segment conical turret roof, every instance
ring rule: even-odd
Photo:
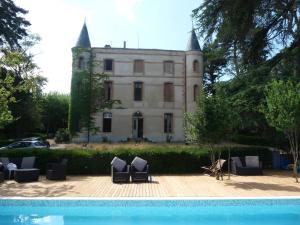
[[[81,31],[78,39],[76,45],[76,47],[91,48],[91,45],[88,32],[87,27],[85,21]]]
[[[201,51],[201,49],[199,44],[198,39],[195,32],[194,27],[191,32],[190,38],[187,45],[187,51]]]

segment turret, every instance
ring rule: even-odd
[[[70,98],[69,115],[69,119],[68,124],[69,130],[72,136],[81,130],[80,123],[82,115],[82,110],[85,106],[86,103],[84,99],[85,94],[84,93],[87,86],[86,82],[88,81],[91,74],[91,45],[87,28],[85,21],[76,44],[72,49],[72,72],[71,89]]]
[[[192,29],[190,37],[187,45],[186,56],[186,111],[189,112],[194,112],[196,108],[196,100],[199,94],[202,89],[203,64],[203,54],[202,52],[194,29]]]

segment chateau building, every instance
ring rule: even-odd
[[[203,56],[194,30],[192,30],[188,43],[186,51],[178,50],[127,48],[125,42],[123,48],[117,48],[107,45],[103,47],[91,47],[91,45],[86,24],[84,24],[76,45],[72,50],[73,55],[71,97],[70,116],[76,118],[80,112],[77,108],[75,96],[80,99],[80,92],[75,81],[79,80],[78,75],[82,70],[88,73],[104,73],[108,75],[108,79],[104,84],[105,98],[109,100],[116,99],[121,101],[121,106],[101,112],[97,112],[94,116],[95,120],[95,125],[100,129],[95,133],[90,133],[90,141],[95,142],[110,141],[115,142],[136,139],[144,139],[156,142],[164,142],[168,141],[177,142],[181,142],[185,141],[184,123],[184,116],[185,112],[194,112],[196,107],[196,99],[202,87],[203,63]],[[73,141],[81,142],[87,140],[87,132],[82,128],[77,137],[73,137]]]

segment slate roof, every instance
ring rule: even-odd
[[[187,51],[201,51],[200,45],[199,44],[198,39],[197,37],[194,29],[192,29],[190,38],[187,45]]]
[[[76,45],[76,47],[91,48],[91,45],[88,32],[87,27],[85,22],[84,24],[81,31],[78,39]]]

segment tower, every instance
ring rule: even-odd
[[[73,136],[78,132],[80,132],[81,128],[85,126],[82,124],[83,118],[87,113],[83,111],[91,108],[87,105],[89,104],[87,92],[91,74],[91,46],[88,32],[87,27],[85,21],[84,23],[75,47],[72,48],[72,73],[71,88],[70,99],[69,114],[68,127],[71,134]]]
[[[185,102],[186,102],[185,109],[186,112],[194,112],[196,108],[196,100],[199,94],[202,89],[203,63],[203,54],[200,47],[194,28],[193,28],[191,32],[190,38],[187,45],[186,54],[186,72],[185,89],[186,87]]]

